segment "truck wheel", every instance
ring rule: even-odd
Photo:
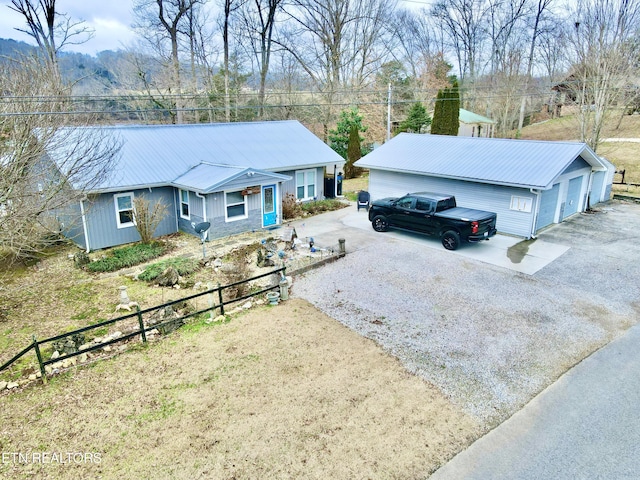
[[[460,237],[458,233],[454,231],[446,231],[442,236],[442,243],[445,249],[450,250],[455,250],[459,247],[460,243]]]
[[[373,218],[372,222],[372,226],[375,231],[380,232],[384,232],[388,230],[388,223],[385,217],[380,215]]]

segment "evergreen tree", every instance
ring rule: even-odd
[[[459,88],[456,80],[452,87],[439,90],[435,104],[434,115],[431,130],[431,134],[437,134],[457,136],[459,128],[459,113],[460,105]]]
[[[362,171],[361,168],[354,166],[354,163],[362,157],[361,140],[358,129],[356,125],[351,125],[347,153],[347,162],[345,165],[345,179],[354,178],[360,175]]]
[[[460,100],[458,81],[454,81],[454,82],[450,91],[450,98],[448,103],[450,104],[450,110],[449,114],[450,122],[450,126],[449,135],[456,136],[458,135],[459,127],[459,122]]]
[[[412,105],[407,117],[400,125],[399,132],[406,132],[421,133],[422,128],[431,124],[431,119],[427,113],[425,108],[421,102],[417,102]]]
[[[368,127],[362,124],[362,116],[356,107],[349,110],[345,110],[340,113],[339,119],[335,129],[329,132],[329,143],[332,149],[344,158],[348,162],[345,166],[345,178],[352,178],[358,174],[353,166],[353,161],[350,160],[348,153],[350,138],[352,134],[353,127],[355,127],[355,135],[358,140],[358,146],[356,146],[354,137],[352,149],[353,149],[352,157],[356,156],[355,150],[359,147],[360,153],[360,157],[369,152],[363,151],[361,143],[364,139],[359,134],[367,131]]]
[[[444,119],[443,104],[445,103],[443,90],[439,90],[437,96],[435,103],[434,110],[433,119],[431,125],[431,134],[444,134]]]

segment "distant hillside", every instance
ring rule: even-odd
[[[74,94],[100,94],[109,92],[119,87],[116,77],[108,65],[115,65],[124,58],[124,53],[119,51],[104,51],[95,56],[85,54],[66,52],[60,53],[60,67],[63,78],[73,85]],[[8,58],[17,58],[30,56],[36,54],[36,47],[21,41],[16,41],[12,39],[0,39],[0,61],[4,61]]]

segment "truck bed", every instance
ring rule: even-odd
[[[443,218],[462,219],[470,221],[475,220],[480,221],[491,218],[496,215],[494,213],[485,211],[462,207],[457,207],[449,209],[443,211],[437,212],[436,215]]]

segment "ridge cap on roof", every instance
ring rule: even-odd
[[[98,125],[94,126],[80,127],[83,128],[102,128],[118,130],[127,129],[151,129],[174,128],[190,128],[205,127],[238,126],[265,124],[297,123],[302,125],[300,121],[291,119],[289,120],[268,120],[237,122],[214,122],[200,123],[178,124],[121,124],[100,126]]]
[[[556,144],[563,144],[588,146],[586,142],[582,142],[575,140],[550,140],[514,138],[492,137],[480,137],[456,136],[437,134],[422,134],[410,132],[401,132],[394,138],[402,136],[429,137],[447,138],[454,139],[458,139],[462,141],[499,141],[512,142],[533,143]]]

